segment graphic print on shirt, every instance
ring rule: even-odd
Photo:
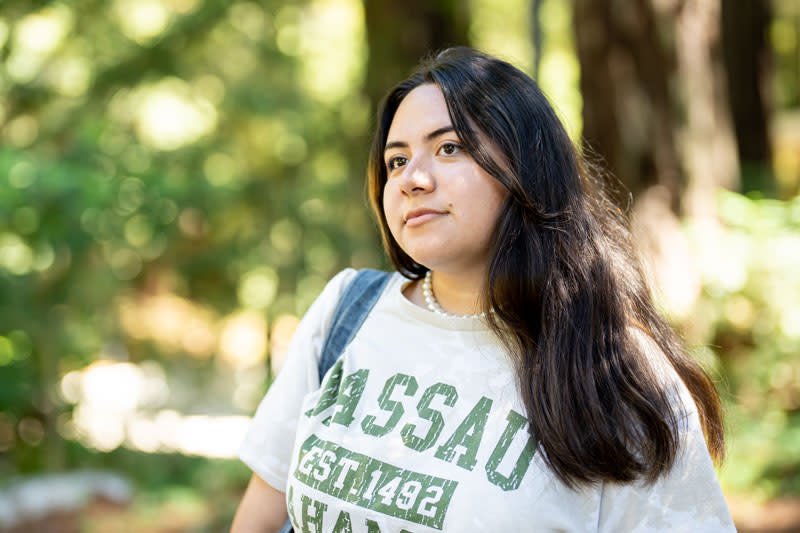
[[[504,491],[516,490],[520,485],[536,451],[536,441],[527,434],[527,418],[512,409],[506,413],[492,412],[494,401],[486,396],[480,398],[450,434],[443,435],[445,420],[443,412],[431,405],[454,407],[460,398],[456,388],[440,381],[424,388],[413,375],[397,373],[387,379],[374,405],[367,405],[366,414],[358,420],[354,414],[363,396],[369,377],[369,369],[359,369],[345,376],[341,358],[329,372],[315,407],[305,412],[306,417],[321,416],[321,425],[329,427],[339,425],[354,429],[367,437],[378,439],[397,431],[404,445],[411,450],[471,472],[478,466],[478,452],[481,447],[494,446],[483,467],[485,481]],[[327,495],[360,508],[438,530],[442,529],[450,502],[458,487],[458,481],[397,466],[326,440],[313,433],[303,441],[298,451],[296,467],[291,477],[303,484]],[[302,495],[300,500],[301,512],[297,513],[290,494],[290,512],[298,525],[321,524],[328,505]],[[325,516],[328,527],[335,522],[334,531],[352,531],[351,516],[342,510],[338,516]],[[407,413],[400,398],[416,401],[416,417],[429,424],[401,423]],[[503,416],[505,425],[500,434],[484,439],[484,433],[489,419]],[[525,441],[515,460],[507,456],[514,440]],[[369,531],[380,531],[375,523]]]
[[[349,450],[311,435],[302,445],[299,453],[300,457],[294,477],[305,484],[328,495],[367,509],[437,529],[441,529],[447,507],[458,482],[403,469]]]

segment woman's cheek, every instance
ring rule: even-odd
[[[399,229],[398,224],[401,220],[403,215],[398,212],[400,209],[395,195],[397,191],[392,190],[391,184],[387,183],[384,190],[383,201],[383,209],[386,220],[392,235],[396,237],[397,232]]]

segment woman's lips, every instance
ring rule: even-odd
[[[418,210],[413,210],[407,213],[405,219],[405,223],[407,227],[414,227],[422,225],[429,221],[439,217],[445,214],[444,212],[428,209],[416,209]]]

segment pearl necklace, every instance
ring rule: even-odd
[[[429,310],[437,314],[448,317],[463,318],[481,318],[485,317],[485,312],[478,313],[470,315],[459,315],[450,313],[441,308],[441,307],[436,299],[432,289],[432,274],[430,270],[428,270],[425,275],[422,286],[423,295]]]

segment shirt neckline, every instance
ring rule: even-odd
[[[449,317],[435,313],[426,308],[423,308],[408,300],[403,293],[403,288],[409,283],[414,281],[396,272],[388,290],[392,299],[393,297],[403,311],[417,319],[442,329],[464,331],[488,331],[488,326],[483,318],[467,316],[468,317]]]

